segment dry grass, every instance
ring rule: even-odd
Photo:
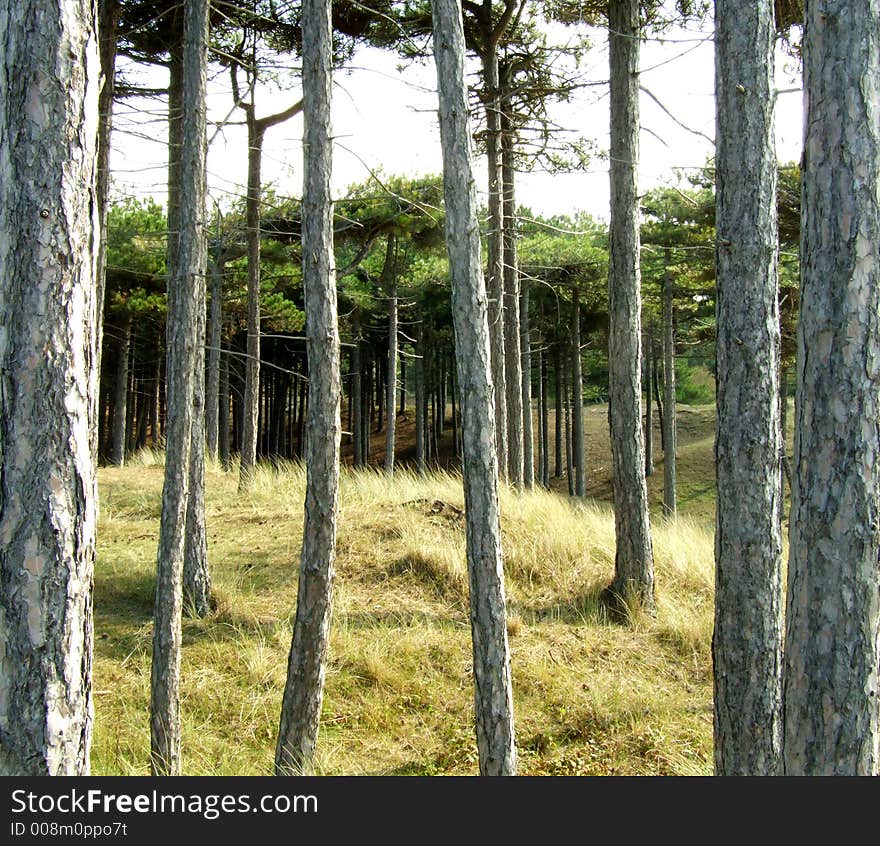
[[[712,533],[686,520],[654,526],[658,603],[656,619],[635,615],[625,626],[607,620],[596,598],[613,571],[613,520],[603,504],[574,504],[559,495],[540,492],[519,496],[505,490],[501,498],[520,770],[526,774],[691,774],[711,771],[711,717]],[[319,772],[331,774],[464,774],[478,771],[472,725],[473,700],[461,480],[453,476],[343,472],[333,627],[319,748]],[[183,688],[183,769],[190,774],[265,774],[271,770],[296,591],[296,570],[302,527],[304,472],[300,465],[258,469],[246,494],[237,493],[237,475],[210,468],[206,493],[209,543],[217,606],[208,619],[184,621]],[[96,713],[92,769],[97,774],[147,773],[151,618],[162,474],[161,455],[140,455],[127,469],[102,469],[100,554],[96,572]]]

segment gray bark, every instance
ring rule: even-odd
[[[654,466],[653,449],[654,445],[653,426],[652,381],[651,377],[653,366],[653,321],[650,321],[647,331],[644,358],[644,377],[643,382],[646,394],[645,419],[645,471],[647,477],[654,474]]]
[[[444,164],[444,191],[446,207],[446,240],[452,280],[452,309],[456,343],[458,381],[462,396],[463,464],[475,697],[476,730],[481,775],[514,775],[516,768],[512,689],[506,626],[506,610],[497,487],[498,479],[486,290],[482,277],[475,183],[473,178],[464,61],[465,46],[460,7],[456,0],[436,0],[432,5],[434,25],[434,50],[438,80],[440,125]]]
[[[243,413],[243,430],[240,465],[239,490],[244,490],[256,463],[259,426],[260,345],[260,257],[261,251],[260,228],[261,178],[261,161],[264,132],[257,127],[251,106],[247,116],[248,136],[248,167],[246,209],[247,255],[247,335]]]
[[[98,246],[96,279],[97,351],[97,370],[100,375],[103,346],[103,325],[106,284],[106,258],[109,182],[110,175],[109,164],[111,143],[117,45],[117,33],[120,11],[120,0],[98,0],[98,31],[100,43],[101,84],[98,107],[99,111],[97,145],[97,191],[96,198],[99,216],[100,234]]]
[[[630,596],[648,609],[653,608],[654,594],[653,554],[650,533],[644,462],[641,404],[641,322],[637,167],[639,152],[639,0],[609,0],[609,20],[611,97],[610,170],[611,196],[609,295],[609,395],[616,541],[615,576],[609,592],[617,598]]]
[[[583,417],[583,380],[581,358],[580,312],[579,291],[576,287],[573,291],[571,324],[572,386],[571,392],[572,414],[572,455],[575,477],[574,494],[579,497],[584,497],[586,493],[584,428]]]
[[[97,422],[96,265],[99,224],[96,190],[96,131],[98,120],[99,70],[93,1],[35,3],[4,3],[0,10],[0,156],[0,530],[0,776],[88,775],[92,726],[92,584],[97,516],[94,428]]]
[[[151,770],[153,775],[180,774],[180,733],[179,694],[183,563],[189,495],[194,385],[196,377],[199,314],[204,310],[204,270],[206,265],[205,214],[205,102],[208,26],[207,0],[186,0],[184,7],[184,26],[182,110],[187,116],[182,137],[179,176],[179,234],[168,289],[166,392],[166,458],[158,548],[151,687]]]
[[[522,365],[522,384],[521,389],[523,408],[523,465],[524,469],[523,482],[525,488],[531,490],[534,486],[534,447],[531,390],[531,376],[532,366],[529,317],[529,283],[524,281],[521,286],[520,299],[520,321]]]
[[[715,767],[718,774],[769,775],[778,771],[780,746],[781,540],[778,528],[779,486],[778,352],[780,332],[777,294],[776,169],[773,122],[774,80],[774,24],[771,0],[748,5],[728,0],[716,0],[716,110],[717,338],[716,355],[718,423],[715,448],[717,483],[715,630],[713,640],[715,707]],[[673,372],[668,338],[671,320],[671,278],[664,281],[665,411],[665,455],[672,455],[675,445],[671,425],[675,417]]]
[[[424,473],[426,469],[426,407],[427,403],[425,383],[424,338],[424,322],[419,321],[416,332],[415,357],[415,448],[416,468],[419,473]]]
[[[540,446],[541,464],[540,483],[546,489],[550,489],[549,429],[548,400],[548,393],[547,358],[546,348],[539,353],[539,360],[538,367],[539,371],[540,421]]]
[[[507,473],[507,421],[504,326],[503,309],[504,301],[503,208],[501,196],[500,124],[499,77],[497,46],[491,38],[487,38],[487,44],[483,59],[484,86],[486,91],[486,139],[488,170],[488,222],[487,245],[488,272],[487,278],[491,365],[492,379],[495,391],[495,424],[498,465],[502,473]]]
[[[564,414],[563,407],[564,398],[561,343],[558,339],[554,344],[554,367],[555,389],[555,417],[554,421],[555,431],[555,460],[554,464],[555,470],[554,477],[561,478],[563,474],[563,456],[564,446],[563,423]]]
[[[183,572],[183,605],[187,614],[197,617],[205,617],[211,610],[211,581],[209,568],[205,504],[205,461],[206,457],[205,410],[205,341],[206,327],[205,302],[206,298],[204,266],[198,278],[197,301],[203,305],[198,310],[195,343],[195,374],[193,392],[192,440],[190,462],[190,486],[188,502]]]
[[[208,337],[205,408],[206,422],[206,447],[208,456],[212,459],[216,459],[218,454],[219,436],[220,370],[220,358],[222,339],[222,326],[223,314],[222,307],[223,267],[215,260],[209,260],[209,267],[211,283],[210,314]]]
[[[674,284],[671,274],[667,272],[664,277],[663,288],[663,345],[664,367],[664,401],[665,415],[663,419],[664,481],[663,512],[666,517],[675,516],[677,509],[676,452],[677,448],[675,348],[673,310],[674,304]]]
[[[365,462],[362,431],[363,433],[362,417],[363,413],[361,337],[359,309],[355,307],[352,316],[353,345],[351,355],[351,364],[352,418],[350,422],[352,431],[353,449],[353,463],[355,468],[363,467]]]
[[[798,334],[798,370],[785,651],[783,762],[785,775],[877,775],[880,764],[880,708],[878,704],[878,667],[880,663],[880,512],[880,396],[878,390],[880,351],[880,256],[877,249],[880,214],[880,9],[877,0],[819,1],[807,4],[804,44],[806,101],[801,244],[801,313]]]
[[[518,489],[522,490],[524,469],[522,368],[519,310],[520,290],[516,237],[516,218],[514,160],[514,139],[515,131],[509,111],[511,107],[509,97],[502,100],[501,126],[502,192],[503,220],[503,305],[507,436],[507,479]]]
[[[395,236],[389,233],[383,275],[389,303],[388,345],[386,418],[386,445],[385,472],[393,475],[395,458],[396,416],[398,351],[398,303],[396,273],[394,262]]]
[[[127,439],[129,376],[129,355],[131,344],[132,322],[130,314],[123,314],[123,323],[120,328],[121,334],[118,352],[117,367],[114,388],[113,436],[110,460],[112,464],[120,467],[124,465]]]
[[[229,470],[231,461],[230,450],[230,413],[229,404],[230,400],[229,387],[229,358],[228,351],[223,351],[227,353],[221,356],[220,367],[219,401],[218,408],[218,448],[221,465],[225,471]]]
[[[331,104],[331,20],[329,0],[303,0],[304,179],[302,209],[302,245],[309,385],[305,446],[307,485],[296,613],[276,751],[275,774],[307,773],[313,763],[321,708],[330,622],[335,553],[339,479],[340,413],[340,358],[333,244],[333,207],[330,190],[332,161]]]

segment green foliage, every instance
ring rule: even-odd
[[[107,266],[111,270],[118,269],[133,273],[160,275],[165,272],[165,248],[167,225],[163,210],[152,198],[141,200],[131,197],[127,197],[109,207],[108,214]]]

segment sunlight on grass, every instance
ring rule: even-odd
[[[626,627],[608,620],[597,598],[613,574],[614,530],[609,508],[540,491],[521,495],[504,488],[501,503],[520,769],[523,774],[703,774],[711,772],[711,663],[713,545],[711,532],[684,518],[654,526],[658,607],[656,619],[638,615]],[[327,774],[464,774],[477,772],[462,487],[456,475],[342,471],[333,624],[319,747],[318,771]],[[257,467],[244,494],[238,492],[238,474],[211,464],[207,474],[207,523],[216,608],[207,619],[184,621],[182,683],[184,772],[192,774],[268,774],[271,770],[295,604],[305,479],[301,463]],[[95,578],[95,739],[91,764],[96,774],[147,774],[151,619],[163,463],[161,454],[142,452],[125,469],[102,469],[100,549]]]

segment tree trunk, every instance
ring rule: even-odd
[[[804,43],[805,133],[801,243],[801,306],[798,339],[798,374],[785,653],[784,772],[788,775],[877,775],[880,764],[880,709],[878,705],[878,668],[880,664],[880,583],[877,566],[880,555],[880,476],[880,402],[878,396],[880,269],[876,236],[880,228],[880,107],[877,82],[880,77],[880,7],[875,0],[852,0],[846,3],[807,3]]]
[[[582,497],[586,496],[584,428],[583,417],[583,382],[581,358],[580,313],[579,291],[576,287],[573,291],[572,306],[572,349],[572,387],[571,391],[573,458],[575,477],[575,496]]]
[[[353,342],[350,359],[351,375],[352,410],[351,425],[353,449],[353,464],[355,468],[362,468],[365,462],[363,449],[362,426],[363,403],[362,398],[362,375],[361,336],[359,309],[355,307],[352,314],[352,322]]]
[[[541,429],[541,443],[540,450],[543,460],[541,476],[540,480],[543,487],[548,490],[550,489],[550,472],[548,394],[549,384],[547,370],[546,348],[541,354],[539,365],[540,379],[540,407]]]
[[[97,249],[96,288],[96,331],[97,371],[100,375],[103,349],[103,328],[106,282],[106,265],[108,225],[108,202],[110,177],[109,162],[111,144],[116,62],[120,0],[102,0],[98,4],[98,30],[100,45],[101,84],[98,107],[96,199],[99,218],[100,236]],[[97,432],[95,432],[95,448],[97,449]]]
[[[674,305],[674,285],[672,275],[667,270],[663,283],[663,336],[665,415],[663,419],[664,479],[663,514],[667,517],[675,516],[677,509],[676,455],[677,445],[676,406],[675,348],[673,309]]]
[[[645,476],[651,476],[654,472],[654,465],[653,448],[654,444],[653,427],[652,381],[653,357],[653,321],[650,321],[646,335],[646,339],[644,359],[644,384],[646,395],[645,418]]]
[[[415,350],[416,354],[415,363],[415,450],[416,468],[419,473],[424,473],[426,469],[426,434],[425,430],[426,416],[426,397],[424,355],[424,323],[420,320],[417,325]]]
[[[218,448],[221,465],[225,471],[229,471],[231,462],[230,447],[229,391],[229,355],[228,350],[224,350],[220,362],[220,372],[218,418]]]
[[[716,7],[716,119],[717,331],[716,364],[718,421],[716,440],[717,505],[715,630],[713,640],[715,707],[715,767],[718,774],[770,775],[778,772],[780,747],[781,545],[778,520],[779,498],[778,350],[780,337],[776,269],[776,162],[773,125],[774,81],[774,20],[771,0],[748,5],[727,0],[718,0]],[[671,341],[672,281],[667,273],[663,293],[664,322],[666,466],[674,452],[674,372]]]
[[[654,604],[654,575],[644,463],[644,448],[641,424],[641,325],[637,168],[639,151],[639,0],[610,0],[609,7],[611,98],[610,168],[611,200],[609,290],[609,399],[616,541],[615,576],[609,590],[611,601],[632,600],[652,611]]]
[[[561,350],[561,343],[558,339],[554,344],[555,405],[555,471],[554,476],[562,479],[563,471],[563,455],[564,451],[563,428],[563,422],[564,414],[563,405],[565,393],[563,387],[562,355]]]
[[[116,376],[114,390],[114,419],[111,463],[120,467],[124,465],[126,450],[128,418],[129,370],[129,355],[131,344],[132,322],[130,314],[126,312],[123,316],[118,352]]]
[[[385,470],[389,475],[393,474],[395,458],[396,416],[398,350],[398,302],[396,276],[394,264],[394,253],[395,239],[393,234],[389,234],[383,275],[385,275],[389,301],[388,346],[387,377],[386,383],[387,397],[386,405],[387,413]]]
[[[522,375],[523,431],[523,461],[524,473],[523,480],[525,488],[531,490],[534,486],[534,448],[531,391],[531,372],[532,368],[530,334],[529,311],[530,290],[528,281],[522,283],[520,295],[520,322],[522,365],[521,369]]]
[[[572,409],[571,394],[569,390],[570,379],[568,370],[564,370],[563,375],[564,419],[565,434],[564,432],[566,467],[566,476],[569,496],[573,497],[575,493],[575,480],[573,450],[572,417]]]
[[[205,407],[206,421],[206,447],[208,456],[212,459],[216,459],[218,454],[219,427],[220,377],[220,357],[222,338],[222,323],[223,317],[222,300],[223,266],[215,261],[209,263],[211,283],[210,317],[208,339]]]
[[[434,19],[434,49],[438,80],[441,139],[444,162],[444,189],[446,208],[446,240],[452,280],[452,307],[463,415],[463,465],[475,694],[476,731],[481,775],[515,775],[516,768],[512,688],[506,625],[506,609],[497,488],[498,478],[486,291],[482,277],[475,183],[473,178],[464,61],[465,48],[460,6],[456,0],[437,0],[431,5]]]
[[[203,305],[196,313],[193,399],[192,406],[192,442],[191,446],[189,492],[187,507],[186,530],[183,571],[183,606],[189,616],[205,617],[211,610],[211,582],[208,559],[207,536],[205,508],[205,465],[206,451],[205,428],[205,335],[206,331],[205,294],[205,276],[204,271],[200,277],[196,300]]]
[[[502,474],[506,474],[508,457],[505,358],[503,225],[502,180],[500,153],[500,137],[501,133],[497,44],[493,43],[491,32],[484,34],[487,42],[483,56],[484,85],[486,96],[486,139],[488,174],[488,218],[487,249],[488,269],[487,278],[489,333],[492,381],[494,385],[496,445],[498,465]],[[487,26],[491,30],[491,19]]]
[[[96,528],[97,323],[95,287],[99,221],[96,211],[96,136],[99,70],[93,2],[5,3],[0,12],[0,175],[0,508],[0,656],[0,776],[88,775],[92,724],[92,585]]]
[[[516,214],[514,172],[514,143],[515,131],[510,113],[511,106],[509,95],[502,98],[501,124],[502,194],[503,215],[504,307],[504,336],[508,466],[508,479],[518,490],[522,490],[524,470],[522,367],[519,316],[520,289],[516,237]],[[502,82],[505,89],[509,89],[510,81]]]
[[[261,163],[264,132],[257,124],[251,107],[247,116],[248,134],[248,176],[246,206],[247,259],[247,356],[245,368],[243,427],[239,485],[239,490],[244,490],[256,463],[260,417],[259,412],[260,358],[261,353],[260,328],[260,271]]]
[[[208,27],[207,0],[186,0],[184,8],[184,75],[182,105],[186,118],[181,145],[179,213],[179,237],[168,285],[167,354],[167,422],[165,480],[163,488],[154,619],[151,689],[151,770],[153,775],[174,775],[180,773],[180,733],[179,692],[183,564],[189,494],[194,390],[198,350],[198,322],[204,306],[204,272],[206,264],[205,217],[205,99]]]
[[[332,135],[330,122],[332,34],[330,0],[303,0],[303,84],[305,109],[302,225],[303,284],[305,300],[309,387],[307,430],[305,446],[307,474],[305,512],[296,613],[276,751],[275,768],[276,775],[308,772],[313,764],[322,702],[326,655],[329,639],[338,506],[341,386],[333,241],[333,206],[331,197]]]

